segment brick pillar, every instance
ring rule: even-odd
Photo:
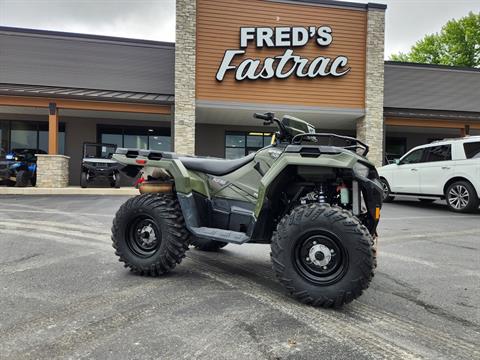
[[[37,154],[37,180],[36,187],[43,188],[54,188],[67,187],[69,180],[69,161],[70,157],[62,155],[53,155]]]
[[[366,58],[365,106],[366,110],[365,116],[357,121],[357,137],[366,143],[370,146],[370,151],[368,158],[377,166],[381,166],[383,162],[384,146],[384,125],[383,110],[384,88],[384,40],[385,18],[385,9],[368,6],[367,23]]]
[[[173,137],[174,151],[180,153],[193,155],[195,150],[195,101],[196,95],[195,91],[196,63],[196,0],[176,0],[176,33],[175,56],[175,105]]]

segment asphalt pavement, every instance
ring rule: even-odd
[[[191,249],[182,263],[170,275],[154,278],[133,275],[119,263],[111,247],[110,228],[115,211],[129,197],[87,196],[0,196],[0,359],[50,359],[59,358],[118,359],[301,359],[480,359],[480,214],[453,214],[441,202],[426,205],[413,201],[398,201],[384,206],[380,229],[378,269],[370,288],[357,300],[339,310],[324,310],[301,304],[289,297],[275,279],[271,268],[268,245],[229,245],[217,253],[205,253]]]

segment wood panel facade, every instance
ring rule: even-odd
[[[197,0],[196,83],[196,93],[199,100],[290,105],[299,106],[310,106],[332,108],[350,108],[363,109],[365,105],[365,72],[367,12],[361,9],[321,6],[309,3],[298,3],[257,0]],[[216,81],[216,73],[227,49],[240,49],[240,27],[269,27],[273,28],[282,26],[289,27],[295,26],[308,27],[329,26],[332,30],[333,42],[325,47],[321,47],[314,41],[309,41],[304,47],[293,47],[294,54],[312,60],[320,56],[333,59],[342,55],[348,57],[348,65],[351,69],[346,75],[339,77],[332,76],[311,78],[301,78],[293,76],[286,79],[235,80],[233,71],[229,71],[222,82]],[[288,48],[272,48],[264,47],[258,48],[251,41],[246,49],[246,54],[232,62],[237,65],[246,58],[263,60],[267,57],[280,56]]]

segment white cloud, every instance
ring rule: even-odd
[[[175,35],[175,0],[0,0],[0,25],[86,33],[146,39],[164,41],[174,41]],[[425,34],[438,32],[444,23],[453,18],[459,18],[466,15],[470,11],[480,12],[480,0],[379,0],[378,2],[387,4],[386,21],[386,46],[385,51],[386,57],[400,51],[406,52],[418,40],[422,38]],[[348,0],[365,3],[364,0]]]

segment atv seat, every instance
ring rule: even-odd
[[[253,160],[255,154],[253,153],[249,155],[238,159],[231,160],[199,157],[179,157],[179,159],[185,167],[190,170],[197,171],[214,175],[220,176],[225,175],[234,171],[238,169]]]

